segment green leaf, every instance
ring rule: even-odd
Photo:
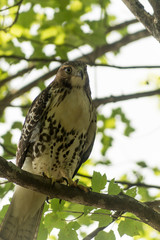
[[[112,222],[112,218],[108,215],[106,214],[110,214],[110,211],[105,210],[101,209],[100,210],[96,210],[91,216],[91,219],[94,221],[98,221],[99,223],[99,227],[102,227],[107,226]]]
[[[62,210],[65,203],[66,202],[62,200],[61,202],[60,200],[55,198],[56,199],[52,199],[51,203],[51,207],[54,213],[58,212],[56,211],[61,211]]]
[[[7,183],[3,185],[2,183],[0,186],[0,198],[2,198],[6,195],[4,194],[7,194],[8,191],[13,190],[14,186],[14,184],[12,183]]]
[[[137,187],[132,187],[134,188],[131,188],[126,191],[126,195],[127,195],[134,198],[136,196],[137,192]]]
[[[4,205],[1,211],[0,212],[0,224],[3,219],[8,209],[9,205]]]
[[[89,213],[94,209],[96,209],[94,207],[90,206],[84,206],[84,214],[85,216]]]
[[[142,168],[144,168],[148,167],[146,163],[143,161],[138,161],[140,162],[135,163]]]
[[[105,174],[103,175],[102,176],[99,172],[95,172],[94,170],[91,182],[92,184],[92,190],[96,192],[100,192],[103,188],[104,189],[107,182],[107,178]]]
[[[109,184],[108,189],[108,194],[112,195],[116,195],[120,193],[121,191],[121,189],[117,183],[115,183],[114,179],[112,179]]]
[[[48,232],[44,224],[42,223],[41,222],[38,233],[38,237],[37,240],[42,240],[47,239],[48,233]]]
[[[2,135],[3,141],[4,139],[4,144],[7,143],[7,144],[11,144],[12,135],[10,131],[6,132],[6,134]]]
[[[17,121],[12,124],[12,128],[15,129],[17,128],[21,130],[22,128],[22,122],[19,122]]]
[[[118,230],[121,237],[125,234],[126,234],[132,237],[138,235],[139,235],[139,233],[142,228],[142,223],[139,222],[134,220],[128,219],[123,220],[125,221],[121,221],[118,227]]]
[[[76,230],[78,230],[80,226],[77,222],[71,222],[67,224],[65,224],[65,227],[61,229],[58,235],[59,238],[57,239],[62,240],[72,240],[70,239],[74,240],[78,240],[78,236]]]
[[[108,232],[100,231],[95,238],[95,240],[116,240],[115,236],[113,231],[111,229],[111,231],[107,233]]]

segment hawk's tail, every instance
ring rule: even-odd
[[[0,240],[36,240],[39,226],[46,197],[46,196],[28,189],[18,186],[16,186],[16,189],[12,199],[11,203],[5,216],[0,227]]]
[[[37,238],[38,230],[42,214],[43,210],[44,204],[42,206],[32,218],[28,218],[27,220],[20,224],[19,222],[18,224],[18,219],[12,215],[12,204],[11,204],[3,221],[0,227],[0,240],[34,240]]]

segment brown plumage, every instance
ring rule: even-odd
[[[38,175],[45,175],[55,180],[67,179],[69,183],[77,172],[83,162],[87,161],[93,146],[96,130],[96,113],[92,102],[88,76],[85,63],[78,61],[64,63],[59,69],[55,79],[33,102],[26,117],[18,147],[17,154],[17,165],[25,170]],[[15,192],[11,203],[7,213],[0,227],[0,240],[36,240],[44,203],[46,196],[40,193],[29,190],[19,186],[16,186]]]

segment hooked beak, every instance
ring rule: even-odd
[[[84,74],[82,70],[80,70],[77,75],[77,76],[81,77],[82,81],[83,79]]]

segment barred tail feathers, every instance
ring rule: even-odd
[[[3,221],[0,227],[0,240],[36,240],[39,226],[46,196],[41,194],[22,187],[17,186],[12,201],[10,205]]]

